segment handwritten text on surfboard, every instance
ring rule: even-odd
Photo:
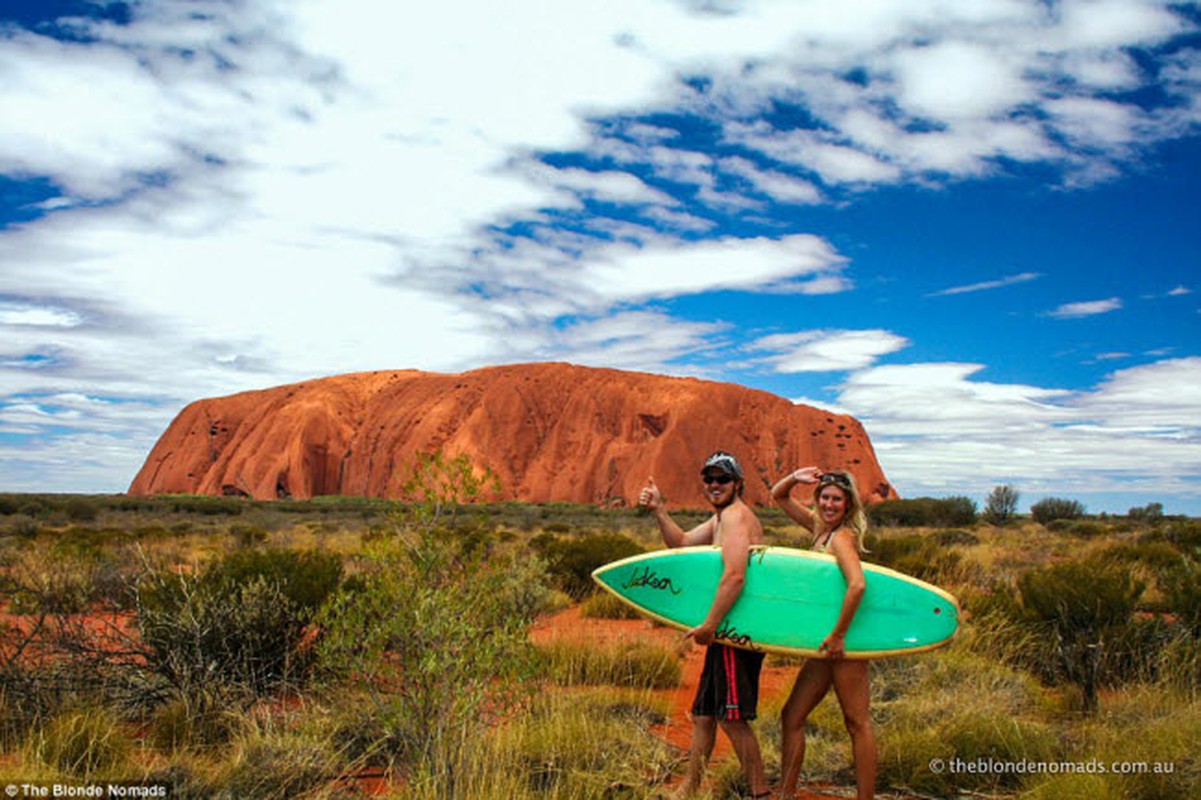
[[[653,589],[670,591],[674,595],[680,595],[683,590],[674,586],[670,578],[666,577],[660,577],[648,567],[636,569],[632,577],[621,587],[627,590],[631,588],[646,586]]]
[[[757,650],[752,639],[749,635],[739,633],[736,629],[727,622],[723,621],[722,625],[717,629],[714,635],[715,640],[726,641],[734,645],[755,650]]]

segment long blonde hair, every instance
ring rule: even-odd
[[[841,471],[825,471],[822,475],[814,492],[814,503],[816,508],[821,491],[828,486],[833,486],[843,491],[849,502],[841,524],[851,529],[856,535],[859,552],[864,553],[868,552],[865,546],[865,539],[868,529],[868,520],[853,477],[849,472]],[[833,476],[829,481],[826,476]],[[832,534],[833,530],[826,533]]]

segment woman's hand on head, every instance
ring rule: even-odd
[[[819,468],[812,466],[801,468],[794,471],[791,475],[796,482],[810,484],[817,483],[821,476],[822,472]]]

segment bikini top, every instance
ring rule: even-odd
[[[815,541],[812,549],[818,552],[826,553],[833,538],[837,535],[841,528],[838,528],[828,536],[827,536],[825,542]]]

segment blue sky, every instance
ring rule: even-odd
[[[1201,514],[1201,225],[1201,8],[1146,0],[862,0],[615,0],[609,3],[459,0],[419,7],[359,0],[98,3],[39,0],[0,6],[0,491],[123,491],[171,417],[190,400],[343,372],[405,368],[454,372],[497,363],[554,360],[730,381],[855,415],[864,422],[886,472],[903,495],[984,495],[999,482],[1016,485],[1026,505],[1048,495],[1075,497],[1097,512],[1161,501],[1169,512]]]

